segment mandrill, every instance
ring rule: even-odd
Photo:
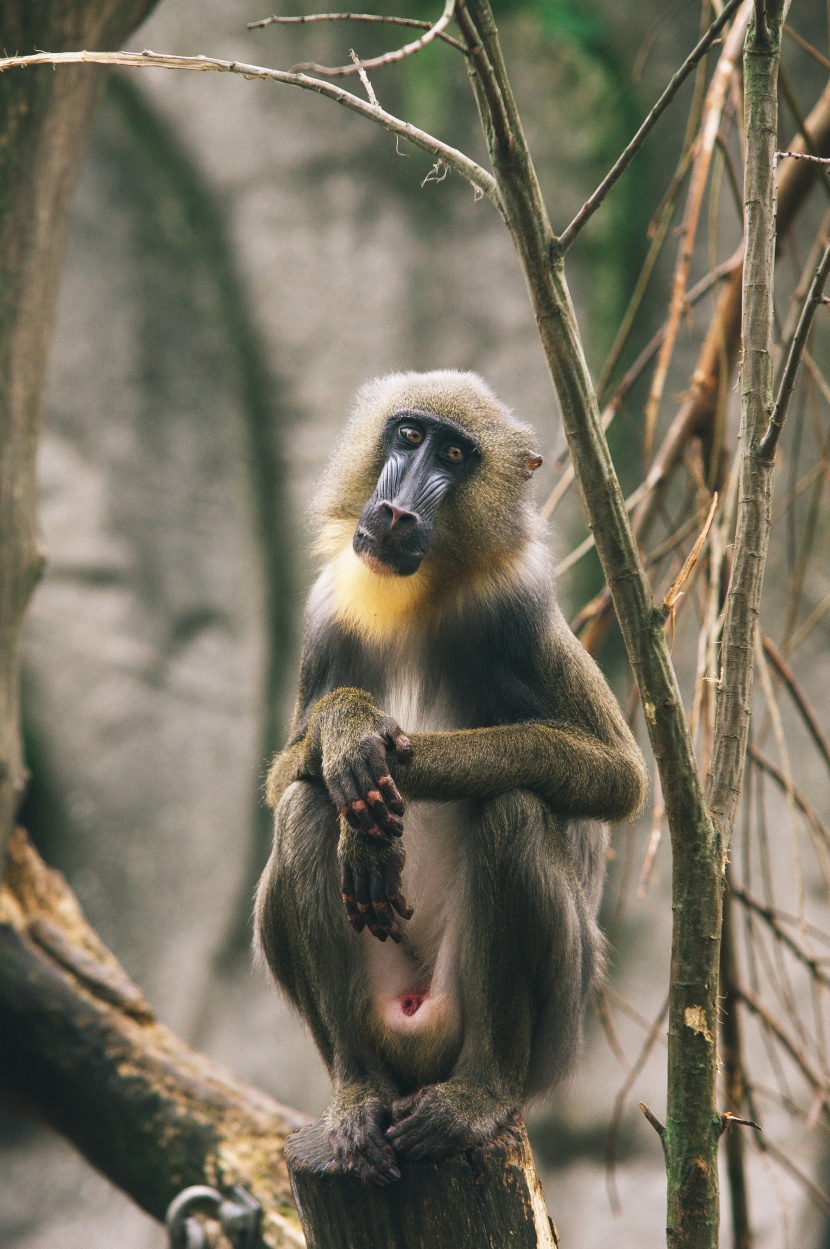
[[[317,1132],[320,1170],[346,1170],[383,1184],[400,1178],[400,1160],[434,1160],[483,1142],[506,1128],[524,1102],[569,1072],[579,1048],[585,995],[603,968],[603,942],[595,921],[605,873],[607,825],[639,811],[646,783],[643,760],[601,672],[567,627],[557,603],[550,559],[528,484],[539,463],[531,431],[512,416],[475,373],[437,371],[391,375],[364,385],[325,478],[320,505],[322,568],[307,605],[297,704],[288,745],[272,764],[266,792],[276,814],[274,848],[259,885],[256,907],[257,943],[277,981],[307,1021],[334,1082],[334,1098]]]

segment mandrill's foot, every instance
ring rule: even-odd
[[[425,1087],[409,1096],[393,1102],[391,1110],[393,1123],[385,1135],[399,1156],[410,1160],[435,1161],[484,1143],[500,1135],[509,1135],[516,1112],[516,1107],[496,1098],[484,1087],[473,1082],[459,1080]]]
[[[380,1097],[376,1088],[363,1084],[353,1084],[340,1090],[322,1119],[293,1135],[286,1146],[293,1159],[305,1168],[318,1173],[344,1172],[383,1186],[401,1179],[394,1150],[384,1134],[391,1120],[387,1101]]]

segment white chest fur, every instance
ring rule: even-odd
[[[404,896],[414,908],[414,915],[405,925],[405,943],[401,948],[389,942],[382,945],[370,937],[366,943],[372,986],[379,999],[390,1002],[425,979],[433,1002],[453,997],[451,985],[455,972],[456,952],[454,921],[470,818],[469,802],[458,800],[446,802],[418,801],[408,803],[404,818],[403,844],[407,855],[402,880]],[[404,660],[394,667],[385,691],[378,701],[382,710],[396,719],[405,733],[449,731],[457,727],[446,703],[426,692],[415,665]],[[429,1011],[411,1020],[413,1029],[426,1026]],[[390,1020],[401,1013],[391,1008]]]

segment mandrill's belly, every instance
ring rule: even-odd
[[[366,930],[361,938],[367,960],[370,995],[370,1038],[379,1056],[403,1081],[414,1085],[446,1079],[457,1058],[463,1036],[457,985],[459,952],[458,901],[463,892],[464,853],[471,816],[468,802],[420,802],[409,804],[404,818],[406,861],[403,873],[403,894],[415,911],[410,921],[398,921],[404,936],[400,946],[391,941],[381,943]]]

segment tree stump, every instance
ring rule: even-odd
[[[401,1181],[383,1188],[344,1174],[319,1174],[311,1169],[310,1158],[319,1159],[321,1148],[328,1147],[324,1127],[317,1122],[293,1134],[286,1143],[286,1159],[296,1203],[309,1249],[505,1249],[555,1249],[559,1238],[547,1210],[524,1124],[520,1119],[513,1134],[438,1163],[403,1163]]]

